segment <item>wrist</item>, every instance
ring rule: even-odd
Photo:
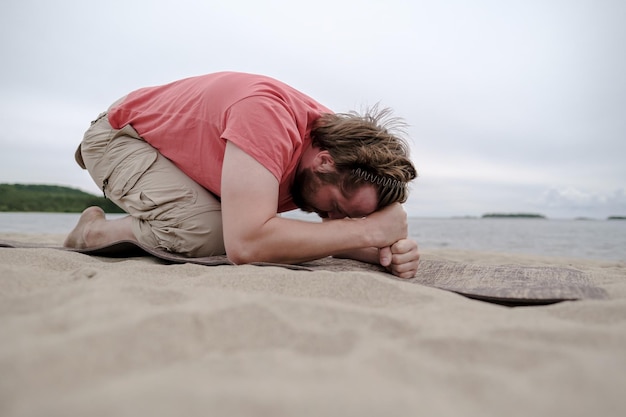
[[[372,221],[369,217],[365,217],[357,220],[360,224],[360,228],[359,235],[362,240],[362,247],[373,247],[377,248],[381,246],[382,236],[378,227],[376,227],[376,222]]]

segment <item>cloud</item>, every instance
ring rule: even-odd
[[[572,187],[566,187],[568,188],[558,189],[553,188],[545,191],[542,195],[540,205],[543,205],[550,210],[555,210],[562,213],[564,212],[574,216],[579,215],[600,217],[600,218],[612,215],[622,215],[626,214],[626,193],[621,188],[609,193],[588,192]]]

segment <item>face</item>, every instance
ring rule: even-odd
[[[345,196],[338,185],[324,181],[315,173],[310,169],[305,169],[297,174],[292,190],[292,194],[295,202],[302,210],[310,212],[316,212],[321,218],[338,219],[349,217],[352,218],[359,218],[364,217],[376,211],[378,204],[378,199],[376,190],[374,186],[367,184],[360,187],[348,196]]]

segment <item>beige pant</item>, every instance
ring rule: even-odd
[[[225,253],[222,230],[221,204],[215,196],[187,176],[169,160],[141,138],[130,124],[119,130],[113,129],[104,112],[98,117],[87,131],[76,154],[76,161],[90,173],[91,177],[109,199],[132,216],[133,233],[139,242],[148,246],[193,257],[211,256]]]

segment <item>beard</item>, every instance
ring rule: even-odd
[[[328,172],[324,173],[314,172],[311,168],[307,168],[296,173],[290,192],[294,203],[303,211],[311,213],[314,212],[323,218],[327,218],[327,214],[316,207],[313,200],[319,189],[324,185],[339,185],[342,177],[336,172]]]
[[[294,202],[300,209],[306,212],[315,212],[317,211],[310,198],[315,194],[322,184],[321,181],[311,168],[307,168],[296,173],[290,192]]]

